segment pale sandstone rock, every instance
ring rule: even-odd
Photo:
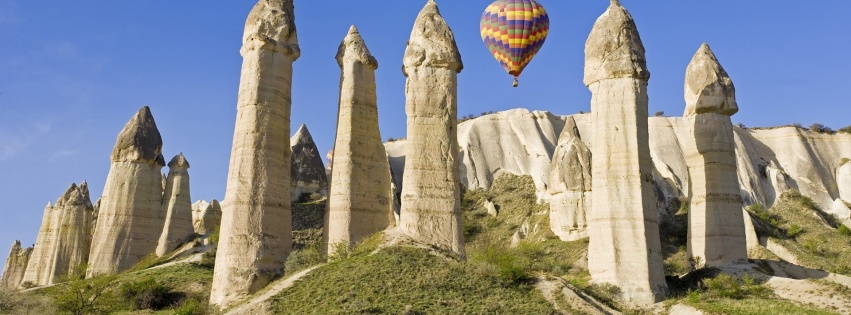
[[[841,199],[837,199],[831,206],[825,210],[829,214],[833,215],[841,224],[851,227],[851,210],[848,205],[845,201]]]
[[[294,136],[290,139],[292,155],[291,160],[291,190],[290,194],[293,201],[297,201],[304,194],[310,195],[315,194],[326,196],[328,195],[328,177],[317,147],[306,125],[302,124]]]
[[[4,289],[13,290],[18,288],[22,281],[29,260],[33,250],[33,247],[22,249],[20,241],[16,240],[11,249],[1,276],[0,277],[0,289]]]
[[[161,211],[165,216],[164,226],[162,230],[155,253],[158,257],[162,257],[174,250],[180,245],[189,241],[194,234],[193,220],[192,215],[192,206],[190,192],[190,179],[188,171],[190,165],[182,153],[173,158],[168,164],[169,172],[165,188]]]
[[[440,14],[436,3],[430,0],[419,14],[414,25],[404,57],[403,71],[406,76],[407,150],[401,201],[400,229],[414,240],[448,249],[464,256],[464,246],[460,208],[460,179],[458,159],[459,148],[457,140],[457,75],[463,67],[453,33]]]
[[[339,48],[336,58],[341,69],[339,112],[333,156],[334,164],[331,170],[331,184],[325,219],[324,242],[327,255],[333,255],[338,246],[349,246],[393,224],[394,220],[393,200],[389,165],[379,130],[375,74],[378,64],[367,48],[357,29],[353,25]]]
[[[484,206],[487,213],[489,215],[493,217],[498,217],[498,211],[495,204],[489,200],[485,200],[484,202]]]
[[[155,251],[164,223],[164,216],[161,212],[162,196],[162,175],[160,171],[165,164],[161,154],[162,140],[150,110],[147,106],[141,109],[127,124],[118,136],[111,158],[111,165],[98,211],[97,222],[93,236],[87,275],[114,274],[127,270]]]
[[[21,282],[38,286],[53,284],[55,280],[76,271],[77,267],[87,263],[92,238],[91,231],[91,224],[93,217],[93,206],[90,200],[87,184],[83,182],[80,186],[73,184],[59,197],[55,204],[48,204],[34,249]]]
[[[593,282],[614,284],[621,289],[623,299],[630,305],[647,306],[663,300],[668,294],[662,261],[656,201],[652,179],[653,166],[649,148],[647,83],[649,76],[644,59],[644,49],[632,17],[616,0],[596,22],[586,44],[585,83],[592,92],[592,113],[594,124],[592,154],[592,203],[594,207],[589,216],[589,269]]]
[[[217,200],[213,200],[208,203],[202,200],[193,204],[193,215],[194,229],[196,234],[208,236],[218,230],[221,223],[222,215],[222,208]]]
[[[851,162],[846,162],[836,169],[836,173],[837,189],[838,187],[839,198],[848,202],[851,202]]]
[[[683,149],[689,169],[690,188],[689,197],[690,202],[689,219],[688,250],[689,257],[694,257],[707,266],[718,267],[725,265],[746,262],[748,253],[744,219],[742,211],[743,203],[738,183],[733,126],[730,117],[738,111],[733,83],[718,61],[708,45],[703,44],[693,58],[686,71],[685,88],[686,109],[684,117],[690,138],[683,142]]]
[[[292,248],[292,219],[290,193],[291,150],[289,145],[292,77],[292,64],[300,55],[294,17],[293,0],[260,0],[250,12],[246,22],[241,52],[243,60],[239,91],[237,115],[221,227],[210,300],[213,305],[225,308],[256,292],[284,273],[285,262]]]
[[[592,156],[590,150],[581,139],[579,131],[573,118],[568,118],[565,126],[559,138],[558,145],[555,150],[549,176],[548,193],[552,195],[550,202],[550,226],[553,232],[563,241],[574,241],[588,237],[586,214],[591,208],[591,166]]]

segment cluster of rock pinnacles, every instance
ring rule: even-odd
[[[35,246],[24,250],[17,241],[11,250],[0,285],[8,288],[48,285],[87,263],[87,276],[124,272],[150,255],[165,256],[193,238],[220,231],[210,303],[223,308],[239,302],[284,274],[285,262],[292,248],[292,201],[305,193],[327,194],[323,244],[330,256],[338,245],[348,246],[390,226],[412,239],[465,255],[461,218],[457,126],[457,75],[464,68],[452,32],[431,0],[418,15],[402,62],[406,84],[407,150],[398,219],[395,215],[394,189],[388,159],[379,133],[375,75],[378,65],[354,25],[344,39],[335,57],[341,69],[340,99],[333,165],[327,178],[315,145],[304,126],[290,139],[292,64],[300,57],[292,0],[260,0],[248,15],[241,52],[244,59],[237,106],[238,110],[224,203],[190,202],[188,164],[182,153],[170,160],[168,176],[163,175],[162,141],[150,110],[144,106],[120,132],[111,157],[112,164],[102,197],[93,205],[86,183],[71,186],[55,203],[47,206]],[[594,282],[618,285],[626,302],[636,305],[649,305],[667,297],[648,143],[648,105],[647,86],[650,76],[645,60],[645,51],[631,15],[615,0],[596,22],[587,41],[584,82],[592,93],[593,147],[583,144],[573,118],[568,118],[551,165],[550,183],[552,230],[565,241],[590,237],[588,264]],[[738,185],[731,116],[738,111],[733,84],[707,45],[702,45],[688,67],[685,85],[685,120],[693,141],[683,144],[691,178],[688,253],[711,267],[740,262],[747,259],[744,219]]]

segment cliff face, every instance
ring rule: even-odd
[[[783,127],[767,129],[745,129],[734,126],[734,137],[739,182],[745,206],[756,203],[772,206],[783,191],[796,188],[804,195],[810,197],[823,209],[830,212],[840,197],[841,182],[845,177],[841,167],[843,158],[851,158],[851,134],[823,134],[793,127]],[[546,112],[515,109],[469,120],[459,125],[461,184],[469,189],[489,188],[494,179],[503,173],[533,176],[541,200],[548,200],[547,185],[549,181],[550,164],[567,116],[559,116]],[[656,188],[657,207],[661,212],[678,204],[678,199],[687,196],[689,179],[682,144],[688,135],[682,117],[648,117],[650,150],[654,166],[653,176]],[[405,140],[385,144],[390,160],[396,186],[401,188],[405,159]],[[570,115],[575,121],[582,140],[589,148],[593,147],[590,114]]]

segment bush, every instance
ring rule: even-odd
[[[849,127],[845,127],[838,130],[838,132],[842,133],[846,133],[851,134],[851,126],[847,126]]]
[[[288,257],[285,266],[286,273],[291,274],[323,262],[322,253],[321,253],[318,245],[313,245],[292,252]]]
[[[527,273],[525,268],[512,253],[502,248],[494,246],[489,246],[479,251],[474,253],[472,263],[474,263],[477,271],[481,274],[498,278],[505,287],[527,282],[533,278]]]
[[[797,224],[792,224],[790,228],[787,230],[786,235],[789,238],[795,238],[801,234],[802,232],[803,234],[803,229]]]
[[[851,228],[848,227],[844,225],[840,225],[838,229],[838,232],[843,235],[847,236],[851,236]]]
[[[68,282],[61,287],[53,298],[54,305],[61,314],[83,315],[96,314],[109,314],[116,310],[120,309],[121,304],[114,292],[115,285],[116,285],[115,276],[97,276],[87,280],[76,280]]]
[[[213,249],[213,250],[203,253],[200,261],[196,263],[199,266],[203,268],[213,270],[215,266],[216,254],[217,253],[216,249]]]
[[[811,131],[819,133],[824,133],[831,134],[835,132],[831,129],[832,128],[826,126],[819,123],[813,123],[809,128]]]
[[[120,288],[120,294],[124,301],[137,310],[145,310],[150,309],[157,310],[165,308],[173,304],[180,299],[177,294],[173,293],[171,288],[153,279],[148,279],[137,282],[123,283]]]
[[[200,298],[190,298],[192,299],[187,299],[181,302],[175,307],[174,311],[174,315],[204,315],[213,313],[208,303]]]
[[[705,289],[704,296],[709,298],[734,299],[739,300],[749,298],[769,298],[772,293],[771,289],[761,284],[756,283],[756,279],[751,276],[747,275],[741,278],[737,278],[726,274],[722,274],[715,278],[704,280]]]

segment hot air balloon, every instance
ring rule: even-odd
[[[533,0],[497,0],[488,6],[483,14],[480,24],[481,37],[490,51],[510,75],[514,76],[514,88],[519,85],[519,76],[543,45],[548,34],[549,26],[549,18],[543,6]]]

